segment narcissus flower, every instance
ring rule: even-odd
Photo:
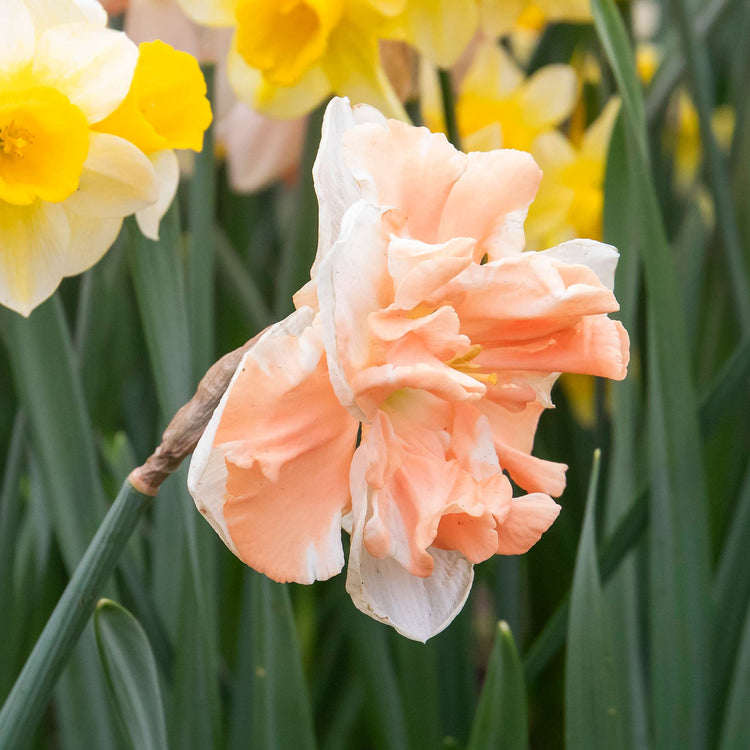
[[[578,143],[574,143],[556,130],[540,135],[534,142],[531,150],[544,174],[537,197],[530,209],[525,227],[529,249],[540,249],[551,244],[582,236],[600,240],[602,236],[602,224],[606,162],[612,130],[620,107],[619,98],[612,98],[597,118],[584,132]]]
[[[229,57],[229,77],[238,96],[258,111],[280,118],[298,117],[310,111],[332,93],[345,94],[359,101],[368,101],[398,117],[405,117],[404,111],[380,64],[378,42],[391,18],[402,10],[406,0],[228,0],[179,0],[180,5],[191,18],[206,25],[234,27],[236,31]]]
[[[588,0],[406,0],[404,10],[390,21],[387,33],[394,37],[410,42],[432,63],[446,69],[452,67],[469,46],[478,30],[489,37],[497,38],[518,30],[530,30],[539,33],[547,22],[567,21],[574,22],[589,22],[591,18]]]
[[[275,120],[265,117],[238,100],[228,82],[225,63],[232,36],[230,30],[208,28],[198,25],[188,17],[175,0],[132,0],[117,4],[125,11],[124,28],[128,36],[137,43],[161,40],[178,49],[193,55],[199,62],[217,63],[214,81],[213,103],[215,123],[214,136],[217,154],[225,160],[230,185],[236,192],[253,192],[295,173],[301,156],[306,126],[306,119]]]
[[[175,49],[161,41],[140,43],[138,59],[129,92],[116,109],[93,127],[97,131],[118,136],[130,142],[147,155],[157,174],[159,183],[158,200],[152,205],[137,212],[136,218],[143,233],[151,239],[158,239],[159,222],[173,200],[179,181],[179,166],[173,149],[190,149],[198,152],[202,149],[204,132],[210,124],[212,117],[211,108],[206,96],[206,83],[197,61],[192,55]]]
[[[98,3],[68,0],[27,3],[20,0],[4,0],[0,9],[0,303],[26,316],[54,291],[64,276],[80,273],[95,263],[108,250],[118,233],[123,217],[156,201],[158,192],[155,170],[143,152],[123,138],[96,131],[92,126],[106,117],[120,105],[129,90],[139,50],[123,34],[105,28],[106,16]]]
[[[296,312],[267,331],[246,354],[193,456],[188,483],[197,505],[228,546],[246,563],[276,580],[306,583],[336,575],[344,565],[341,527],[351,534],[347,587],[357,608],[413,639],[425,640],[444,628],[462,607],[471,586],[474,565],[495,555],[527,552],[554,520],[560,508],[552,499],[563,491],[565,467],[530,455],[539,415],[551,405],[550,388],[561,370],[624,378],[628,357],[628,334],[606,314],[619,308],[611,290],[617,251],[599,243],[580,239],[540,253],[523,253],[523,220],[542,175],[530,155],[512,149],[466,155],[455,150],[442,135],[386,118],[370,107],[351,108],[346,100],[336,99],[328,106],[314,176],[320,207],[319,244],[310,282],[295,296]],[[514,498],[509,477],[530,493]]]

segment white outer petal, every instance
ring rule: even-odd
[[[244,362],[251,352],[247,352],[243,357],[198,443],[192,456],[189,468],[187,482],[188,489],[198,509],[233,553],[238,554],[232,540],[223,514],[224,492],[228,475],[223,451],[214,449],[214,439],[233,385],[243,368]],[[305,307],[296,311],[280,322],[267,329],[259,339],[255,347],[265,339],[287,334],[297,336],[312,323],[314,312],[309,308]]]
[[[38,37],[34,61],[34,77],[37,84],[52,86],[68,96],[72,103],[79,107],[90,123],[95,123],[103,119],[118,107],[129,90],[138,57],[138,47],[121,32],[99,27],[90,23],[74,23],[51,28]]]
[[[149,158],[157,175],[158,193],[158,198],[156,202],[141,209],[136,212],[136,220],[141,231],[148,238],[155,241],[159,240],[159,223],[169,208],[176,194],[179,182],[179,165],[177,157],[174,151],[170,149],[165,149],[152,154]]]
[[[33,57],[35,45],[35,29],[32,17],[22,0],[3,0],[0,10],[0,79],[5,79],[25,67]]]
[[[122,218],[95,218],[83,217],[68,210],[68,218],[70,226],[70,243],[68,252],[63,259],[63,264],[61,269],[63,276],[70,276],[79,274],[87,270],[100,260],[116,240],[122,225]]]
[[[381,236],[382,210],[360,199],[344,215],[338,239],[323,258],[318,270],[318,297],[322,328],[322,336],[325,346],[331,384],[341,404],[359,421],[368,421],[366,416],[356,403],[340,352],[341,348],[349,366],[363,366],[368,357],[369,341],[366,325],[366,314],[379,310],[381,306],[377,298],[378,282],[372,278],[379,268],[386,270],[386,246]],[[341,324],[346,324],[345,341],[341,341]],[[337,295],[337,289],[346,292],[340,299]],[[358,288],[360,293],[351,294],[352,288]],[[363,325],[356,331],[358,323]]]
[[[461,610],[469,594],[473,580],[473,566],[460,552],[428,548],[435,562],[432,575],[426,579],[414,576],[391,558],[375,559],[366,550],[363,543],[363,532],[368,506],[368,498],[363,495],[365,464],[365,453],[358,448],[353,459],[351,478],[353,502],[353,529],[347,575],[346,588],[357,608],[368,616],[394,627],[402,636],[423,642],[446,628]]]
[[[107,26],[107,15],[102,6],[95,0],[26,0],[25,4],[33,16],[37,34],[48,28],[67,23],[78,23],[82,22],[91,23],[101,27]]]
[[[538,252],[538,255],[567,263],[587,266],[598,276],[601,282],[612,291],[614,286],[615,272],[619,256],[617,249],[613,246],[589,239],[574,239],[558,245],[550,249]]]
[[[313,168],[313,178],[319,205],[319,238],[316,256],[310,275],[315,278],[318,265],[331,249],[340,234],[343,217],[347,210],[362,197],[361,191],[354,177],[344,159],[342,138],[345,132],[360,123],[373,122],[386,123],[386,118],[375,109],[366,105],[362,105],[352,108],[347,98],[335,97],[327,106],[323,121],[321,140],[317,156]]]
[[[67,214],[62,205],[38,201],[28,206],[16,206],[0,201],[0,303],[25,316],[55,291],[65,272],[66,256],[70,248],[70,227]]]
[[[159,196],[159,187],[156,173],[152,164],[142,151],[126,140],[110,134],[91,132],[89,153],[83,168],[78,190],[65,201],[66,207],[81,215],[96,218],[122,218],[156,201]]]

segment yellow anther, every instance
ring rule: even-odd
[[[454,357],[446,362],[447,365],[459,371],[469,375],[480,382],[492,385],[497,384],[497,373],[492,373],[480,372],[481,365],[473,363],[473,360],[479,355],[482,350],[482,345],[475,344],[462,354]]]
[[[15,126],[14,120],[0,129],[0,147],[5,155],[15,158],[23,158],[25,148],[33,143],[33,134],[25,128]]]

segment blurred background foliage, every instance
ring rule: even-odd
[[[574,140],[618,93],[622,103],[606,158],[602,237],[621,251],[616,290],[632,343],[630,374],[624,383],[570,383],[556,387],[556,409],[542,416],[535,454],[570,465],[560,518],[528,555],[493,559],[477,567],[472,595],[453,625],[425,645],[410,642],[353,609],[341,577],[309,587],[275,584],[240,564],[199,517],[185,488],[185,467],[170,478],[133,536],[104,594],[119,604],[102,603],[71,658],[29,747],[333,748],[745,748],[750,747],[750,587],[747,552],[750,547],[750,290],[745,268],[750,260],[750,5],[744,0],[595,3],[596,23],[529,24],[500,43],[527,77],[552,62],[574,65],[580,86],[575,109],[558,130]],[[0,316],[0,453],[4,462],[0,515],[0,695],[5,696],[127,472],[149,455],[171,416],[187,399],[210,363],[292,309],[290,295],[306,280],[315,250],[317,211],[310,172],[320,133],[321,109],[310,115],[299,167],[288,177],[248,194],[234,191],[209,138],[164,222],[158,244],[127,225],[109,254],[84,276],[69,280],[27,320],[5,310]],[[406,105],[416,120],[424,116],[416,95]],[[591,469],[596,448],[601,450],[600,468]]]

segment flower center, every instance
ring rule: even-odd
[[[482,346],[478,344],[474,344],[464,353],[456,356],[446,362],[447,365],[458,371],[469,375],[480,382],[492,385],[497,384],[497,374],[493,372],[489,373],[481,372],[481,366],[472,361],[482,352]]]
[[[0,148],[5,155],[16,158],[24,159],[24,152],[27,147],[33,143],[34,137],[32,133],[26,129],[17,125],[12,121],[0,129]]]
[[[236,42],[239,53],[251,67],[259,69],[271,84],[281,86],[292,86],[300,80],[307,70],[322,58],[326,50],[331,32],[341,19],[344,11],[344,0],[284,0],[273,2],[266,0],[240,0],[236,12],[238,25]]]
[[[50,202],[62,202],[77,189],[89,146],[88,124],[84,115],[67,97],[51,87],[33,87],[0,93],[0,200],[15,205],[29,205],[38,198]]]

